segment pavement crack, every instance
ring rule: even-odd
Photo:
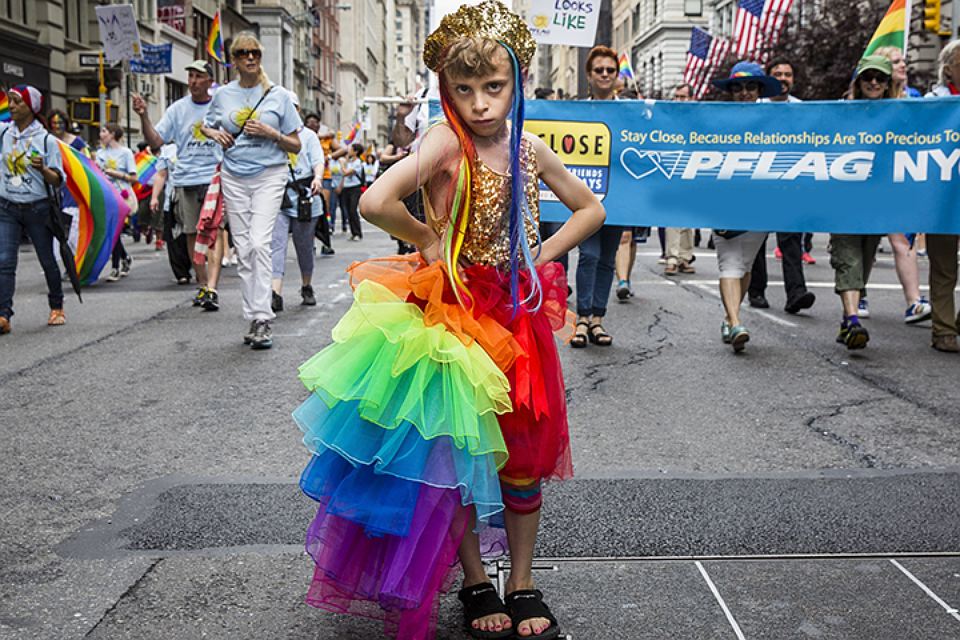
[[[93,626],[87,632],[83,638],[91,637],[96,630],[116,609],[123,600],[137,589],[142,582],[148,577],[163,560],[162,558],[156,558],[147,568],[140,577],[129,586],[117,599],[102,615]]]
[[[861,445],[835,432],[821,427],[818,423],[843,415],[847,410],[861,407],[865,405],[885,399],[886,398],[870,398],[862,400],[829,406],[829,411],[809,417],[804,422],[805,426],[819,437],[847,449],[860,466],[873,469],[887,466],[877,456],[864,452]]]

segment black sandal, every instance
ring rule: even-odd
[[[589,337],[588,333],[576,333],[576,331],[570,341],[570,346],[574,348],[585,348],[587,345]],[[582,325],[587,327],[589,333],[590,324],[585,321],[578,321],[575,326],[578,327]]]
[[[593,344],[606,347],[611,346],[613,340],[612,336],[605,331],[601,323],[589,324],[588,331],[589,341]]]
[[[560,636],[560,629],[557,621],[543,600],[543,596],[541,591],[534,589],[532,590],[518,590],[506,596],[506,603],[513,621],[513,626],[516,631],[516,638],[529,638],[535,640],[554,640]],[[538,634],[532,634],[528,636],[521,636],[518,631],[521,623],[535,618],[544,618],[550,622],[550,626]]]
[[[461,589],[458,593],[458,599],[463,603],[464,611],[464,628],[473,638],[484,639],[495,639],[508,638],[514,636],[514,630],[513,626],[497,631],[486,631],[472,627],[473,622],[487,616],[498,614],[509,615],[509,611],[500,598],[494,585],[490,583],[484,583]]]

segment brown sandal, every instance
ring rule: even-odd
[[[590,324],[588,328],[589,341],[598,346],[612,346],[613,337],[605,331],[601,323],[597,323],[595,324]]]
[[[47,326],[61,326],[65,324],[65,315],[63,309],[52,309],[48,318]]]
[[[588,333],[580,333],[576,331],[570,341],[570,346],[573,348],[584,348],[587,346],[589,337]],[[575,324],[577,329],[580,325],[587,327],[587,331],[589,332],[590,324],[585,321],[580,321]]]

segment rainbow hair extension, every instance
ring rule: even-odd
[[[510,118],[512,123],[510,136],[509,161],[511,189],[509,210],[510,266],[510,289],[514,318],[521,307],[536,299],[533,311],[538,310],[542,303],[542,290],[534,264],[535,258],[526,241],[525,222],[529,221],[537,231],[537,256],[540,248],[539,229],[526,200],[525,191],[526,177],[521,170],[520,157],[524,118],[523,78],[519,61],[511,47],[500,40],[501,45],[508,52],[514,72],[514,92]],[[462,280],[457,269],[465,235],[471,218],[472,180],[476,151],[470,131],[456,111],[445,83],[440,81],[441,105],[447,120],[459,141],[462,155],[451,205],[450,224],[444,242],[444,259],[450,281],[460,305],[467,307],[463,298],[470,300],[469,292]],[[530,293],[522,300],[520,294],[520,268],[526,269],[530,278]]]
[[[466,232],[470,219],[470,209],[472,193],[472,178],[476,153],[473,140],[466,126],[453,106],[446,84],[441,79],[440,86],[441,105],[447,120],[459,141],[462,156],[459,165],[450,214],[450,223],[444,241],[444,260],[452,287],[459,303],[466,308],[464,297],[472,303],[468,289],[461,279],[457,268]]]
[[[514,92],[510,118],[511,122],[509,163],[511,179],[511,198],[509,210],[510,262],[510,285],[513,310],[512,315],[515,317],[521,305],[526,305],[533,300],[537,301],[531,310],[538,311],[542,303],[542,290],[534,264],[535,259],[526,240],[525,223],[529,222],[537,231],[537,255],[539,255],[541,243],[539,228],[527,203],[525,185],[527,178],[521,170],[520,154],[525,114],[523,79],[520,64],[513,49],[501,41],[500,43],[509,54],[514,71]],[[521,267],[528,272],[530,279],[530,291],[526,298],[520,300],[520,271]]]

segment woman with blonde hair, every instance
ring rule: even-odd
[[[244,32],[236,36],[230,50],[231,58],[239,77],[218,90],[211,103],[204,121],[203,133],[223,147],[224,155],[221,173],[221,190],[239,263],[238,270],[242,285],[242,302],[244,317],[252,323],[243,341],[254,349],[269,349],[272,345],[272,321],[276,316],[271,308],[272,291],[271,284],[272,269],[271,252],[273,230],[280,208],[288,177],[288,154],[298,154],[302,146],[298,133],[303,124],[288,91],[272,85],[262,66],[263,46],[253,34]]]

